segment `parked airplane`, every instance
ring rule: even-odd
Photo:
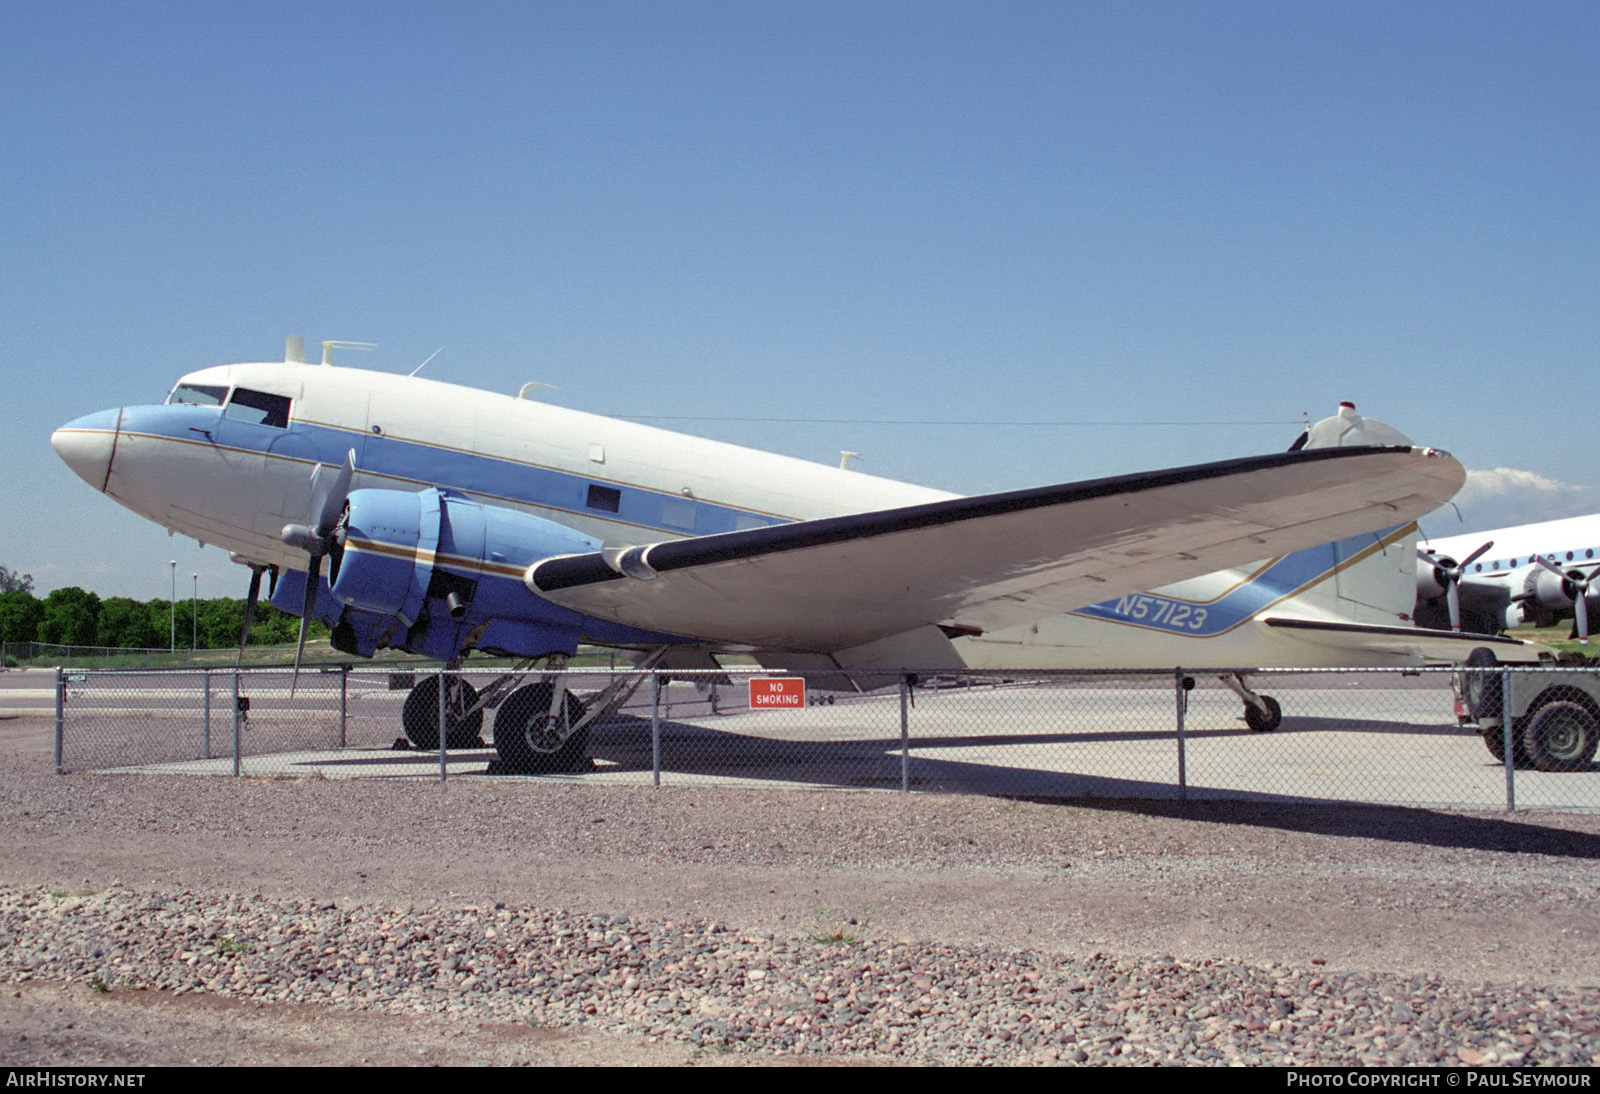
[[[1305,450],[970,498],[511,397],[410,377],[352,369],[309,365],[295,338],[284,362],[209,367],[182,377],[163,404],[121,408],[81,417],[55,432],[51,443],[77,474],[130,509],[183,535],[224,546],[252,570],[251,603],[268,571],[274,605],[328,622],[336,649],[361,656],[396,646],[455,663],[472,650],[561,666],[582,641],[639,650],[645,667],[712,651],[747,650],[768,666],[947,671],[983,661],[974,641],[1092,604],[1145,634],[1199,635],[1333,579],[1372,557],[1405,556],[1403,526],[1451,497],[1465,479],[1461,465],[1441,451],[1379,441],[1339,418],[1319,424]],[[462,681],[447,683],[446,738],[475,742],[485,706],[497,702],[494,743],[507,767],[564,769],[585,759],[588,723],[619,698],[610,688],[585,713],[557,678],[504,693],[515,671],[481,697]],[[421,747],[438,742],[438,680],[427,677],[405,702],[406,733]],[[1286,616],[1261,622],[1314,644],[1356,627],[1383,644],[1395,628]],[[1199,578],[1189,603],[1143,589]],[[1237,581],[1213,572],[1265,555],[1276,556]],[[1308,564],[1293,553],[1336,539]]]
[[[1418,545],[1416,617],[1419,625],[1492,635],[1525,624],[1551,626],[1561,619],[1574,618],[1574,635],[1587,642],[1591,610],[1600,605],[1600,586],[1590,589],[1600,565],[1600,515],[1588,515],[1429,540]]]

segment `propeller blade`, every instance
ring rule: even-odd
[[[1447,586],[1447,602],[1452,632],[1461,632],[1461,625],[1458,582],[1452,579]]]
[[[1456,568],[1458,576],[1466,570],[1466,568],[1494,546],[1494,541],[1487,541],[1461,561]]]
[[[1575,601],[1575,619],[1580,643],[1588,645],[1589,625],[1587,609],[1587,597],[1585,591],[1581,590]]]
[[[319,584],[322,556],[313,554],[310,558],[311,564],[308,569],[293,671],[291,682],[290,699],[294,697],[300,667]]]
[[[242,625],[239,646],[239,657],[241,661],[243,653],[247,643],[255,611],[258,603],[262,577],[265,567],[250,566],[251,575]]]
[[[347,453],[345,461],[335,473],[320,462],[313,471],[310,513],[315,534],[319,537],[326,537],[332,532],[343,509],[354,473],[355,452],[352,448]]]

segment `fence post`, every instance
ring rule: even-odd
[[[901,770],[901,793],[909,793],[908,708],[909,687],[907,674],[901,673],[899,682],[900,718]]]
[[[438,704],[438,711],[439,781],[443,784],[447,782],[447,766],[446,749],[447,745],[446,706],[446,682],[445,669],[442,664],[439,671]]]
[[[652,706],[651,725],[653,786],[659,789],[661,770],[660,705],[662,684],[660,674],[652,674]]]
[[[55,672],[55,716],[54,739],[54,761],[55,771],[58,775],[63,773],[63,762],[64,702],[65,689],[64,670],[58,666]]]
[[[210,720],[211,712],[210,689],[209,682],[210,672],[208,668],[202,672],[203,703],[202,759],[208,760],[210,753]]]
[[[350,665],[345,663],[341,668],[341,678],[339,716],[339,747],[342,751],[346,746],[347,710],[347,699],[348,677]]]
[[[1175,676],[1175,698],[1178,753],[1178,776],[1180,791],[1180,800],[1187,803],[1186,753],[1186,717],[1187,695],[1183,670],[1179,667],[1174,670]]]
[[[240,698],[240,675],[238,667],[233,670],[233,685],[232,723],[233,735],[232,760],[232,775],[238,777],[241,772],[241,721]]]
[[[1515,766],[1515,734],[1513,726],[1513,716],[1512,677],[1509,669],[1503,667],[1500,671],[1502,694],[1502,727],[1506,784],[1506,812],[1515,812],[1514,770]]]

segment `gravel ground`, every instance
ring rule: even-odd
[[[1567,815],[1465,815],[1406,809],[1110,802],[1059,804],[872,793],[610,788],[542,783],[268,781],[51,775],[48,719],[0,721],[0,804],[12,827],[0,854],[0,1045],[7,1064],[446,1063],[1452,1063],[1593,1064],[1600,1053],[1599,817]]]

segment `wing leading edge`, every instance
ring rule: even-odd
[[[1450,455],[1435,450],[1396,446],[1316,449],[912,506],[596,553],[549,558],[529,567],[524,580],[532,591],[576,611],[626,624],[723,643],[831,653],[935,623],[969,633],[1017,623],[1414,519],[1447,501],[1464,483],[1465,471]]]

